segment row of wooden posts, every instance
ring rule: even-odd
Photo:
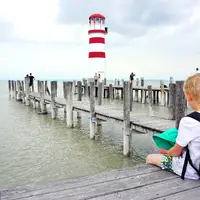
[[[47,82],[41,81],[37,81],[38,85],[38,93],[39,101],[35,97],[36,93],[31,93],[31,90],[29,86],[28,79],[25,79],[25,81],[8,81],[9,88],[9,92],[10,96],[25,103],[28,107],[32,101],[33,108],[37,108],[36,103],[38,103],[38,107],[42,113],[46,113],[47,111],[45,99],[45,95],[50,94],[50,98],[51,112],[52,119],[55,119],[57,115],[58,104],[56,103],[57,91],[57,81],[51,81],[50,86],[50,92],[47,86]],[[175,120],[175,127],[178,128],[180,120],[185,114],[186,102],[183,91],[183,81],[176,81],[176,83],[171,83],[169,86],[169,107],[168,105],[170,115],[168,119]],[[124,82],[123,85],[123,148],[123,154],[126,156],[130,154],[131,150],[131,139],[132,135],[131,126],[130,111],[135,112],[132,109],[132,90],[129,82]],[[66,103],[64,107],[66,111],[66,117],[67,127],[73,127],[73,105],[74,91],[75,85],[71,82],[63,82],[63,87],[64,99],[66,99]],[[89,96],[90,108],[90,121],[90,138],[94,140],[96,133],[96,129],[95,106],[95,85],[94,81],[89,82],[89,87],[84,91],[84,95]],[[78,90],[78,96],[77,100],[81,102],[83,92],[80,80],[77,84]],[[152,105],[152,86],[148,85],[148,99],[149,107],[153,106]],[[98,101],[98,105],[102,105],[102,89],[99,89]]]

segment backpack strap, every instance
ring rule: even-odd
[[[184,163],[182,171],[181,177],[184,181],[184,178],[186,171],[188,163],[189,162],[190,164],[200,177],[200,170],[197,169],[192,162],[190,155],[189,149],[188,148],[188,144],[185,148],[186,150],[186,154]],[[187,117],[190,117],[200,122],[200,113],[198,112],[193,112],[189,114],[188,113]]]
[[[186,117],[189,117],[194,119],[200,122],[200,113],[195,111],[196,112],[189,113],[191,114],[186,115]]]

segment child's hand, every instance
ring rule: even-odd
[[[169,151],[163,148],[161,149],[159,149],[159,153],[162,154],[167,154],[168,152]]]

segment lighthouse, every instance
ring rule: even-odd
[[[105,17],[101,14],[92,14],[89,18],[89,28],[88,32],[89,38],[89,48],[88,59],[90,74],[90,76],[94,77],[96,73],[96,75],[100,75],[100,81],[104,80],[105,76],[106,59],[105,46],[105,35],[106,35],[108,31],[107,27],[105,27]]]

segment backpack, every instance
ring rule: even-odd
[[[200,178],[200,165],[198,170],[197,168],[196,168],[192,162],[190,155],[190,154],[189,150],[188,145],[184,148],[186,150],[186,154],[184,163],[182,171],[181,177],[184,181],[184,178],[186,171],[188,163],[189,161],[189,163],[194,170],[196,171]],[[189,114],[188,113],[187,117],[190,117],[200,122],[200,113],[196,112],[193,112]]]

